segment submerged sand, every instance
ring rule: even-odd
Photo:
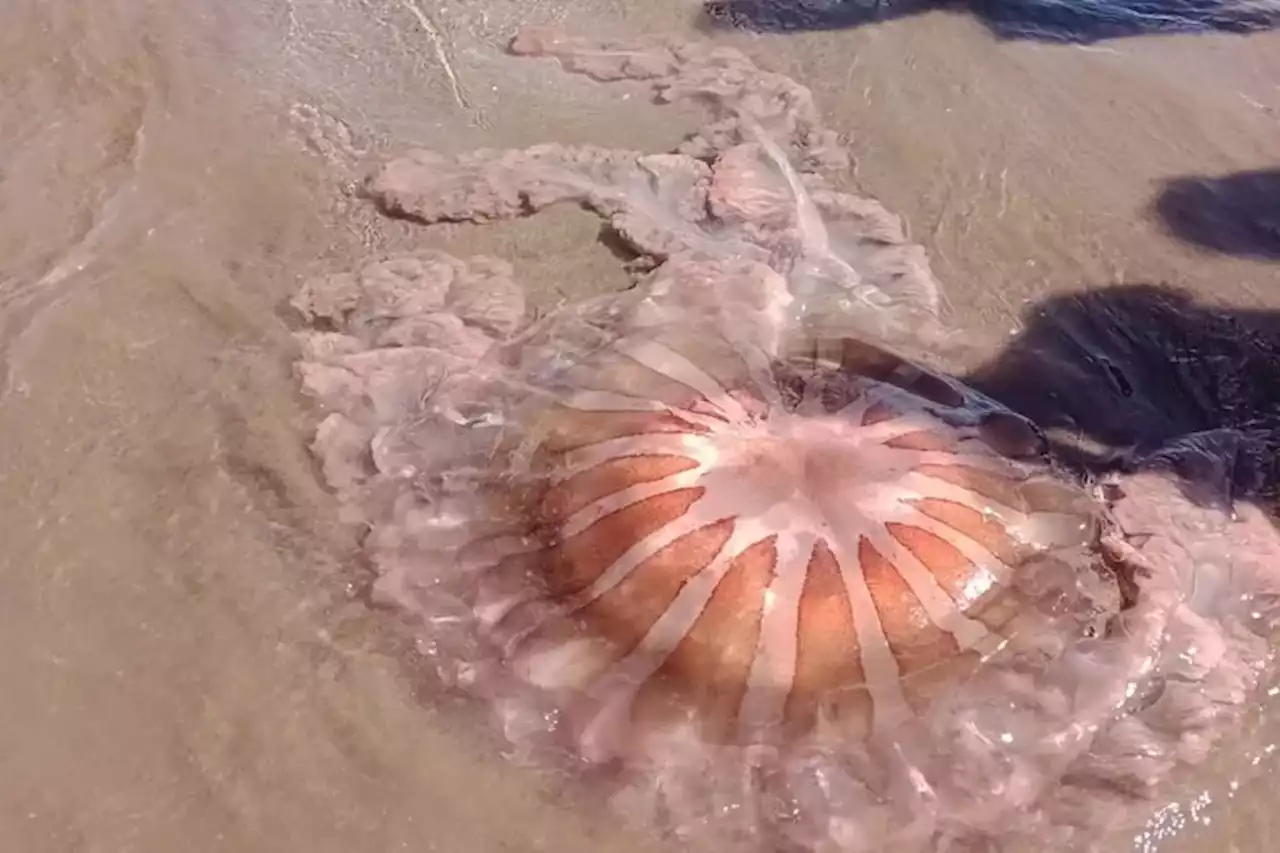
[[[286,302],[303,280],[378,251],[425,245],[506,256],[538,299],[551,302],[627,283],[615,258],[597,240],[598,221],[571,209],[482,230],[384,223],[341,191],[382,153],[413,143],[447,151],[551,141],[666,150],[692,125],[692,117],[501,52],[519,23],[546,23],[590,35],[688,31],[696,6],[686,0],[458,3],[297,0],[271,12],[241,0],[172,12],[162,3],[17,1],[0,12],[0,326],[5,372],[0,414],[1,557],[0,656],[0,849],[21,851],[638,850],[646,846],[559,796],[553,780],[511,766],[471,706],[438,694],[408,661],[391,614],[371,610],[360,597],[364,571],[303,444],[313,421],[290,370],[296,356]],[[906,218],[928,251],[959,320],[993,350],[1030,302],[1058,290],[1169,280],[1221,304],[1280,307],[1275,264],[1202,253],[1165,235],[1146,211],[1166,179],[1274,167],[1280,132],[1280,34],[1135,39],[1087,49],[994,41],[973,19],[939,12],[855,31],[771,37],[718,36],[810,86],[832,125],[851,134],[859,188]],[[1138,850],[1267,850],[1277,831],[1267,788],[1249,781],[1270,768],[1273,731],[1264,725],[1182,789]]]

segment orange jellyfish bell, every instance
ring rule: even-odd
[[[1022,563],[1047,551],[1087,543],[1097,530],[1090,501],[1043,462],[1036,429],[957,385],[856,340],[843,341],[839,361],[760,362],[763,355],[706,327],[644,330],[602,347],[565,377],[571,387],[509,453],[522,461],[517,477],[504,479],[500,498],[517,534],[482,540],[466,553],[475,577],[474,612],[508,668],[531,684],[559,695],[583,754],[596,761],[634,751],[651,734],[683,721],[710,743],[747,743],[804,737],[821,723],[858,738],[909,718],[939,684],[1003,647],[1013,613],[1004,592]]]

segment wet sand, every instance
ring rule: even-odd
[[[598,221],[571,209],[487,229],[383,223],[340,191],[380,154],[414,142],[449,151],[550,140],[666,150],[692,118],[500,51],[518,24],[544,21],[585,35],[690,31],[696,6],[686,0],[446,3],[409,0],[296,0],[270,10],[239,0],[173,12],[163,3],[19,0],[0,11],[0,333],[6,381],[0,406],[0,530],[5,534],[0,605],[0,849],[20,851],[639,850],[649,847],[559,795],[556,782],[510,765],[477,709],[438,693],[412,663],[390,614],[367,607],[352,533],[341,528],[304,445],[313,419],[295,384],[288,299],[305,277],[347,267],[368,253],[421,244],[508,257],[535,295],[548,302],[626,284],[618,262],[596,239]],[[855,31],[766,37],[718,35],[812,87],[831,124],[851,134],[859,188],[904,216],[931,253],[958,320],[992,351],[1030,302],[1056,290],[1167,280],[1224,304],[1280,307],[1280,266],[1203,253],[1164,234],[1146,212],[1165,180],[1274,167],[1280,150],[1280,34],[1132,39],[1090,49],[994,41],[973,19],[939,12]],[[1276,837],[1267,789],[1248,780],[1269,767],[1273,731],[1264,725],[1183,790],[1158,824],[1178,837],[1140,850],[1265,850]],[[1216,801],[1197,823],[1190,803],[1204,790]]]

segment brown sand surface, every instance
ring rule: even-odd
[[[513,768],[474,708],[440,697],[405,660],[392,617],[362,603],[359,561],[304,448],[312,416],[296,390],[287,300],[305,276],[341,268],[373,251],[424,244],[505,255],[540,299],[552,301],[623,285],[625,278],[588,215],[566,210],[487,229],[421,229],[381,222],[340,192],[379,152],[412,142],[450,151],[551,140],[666,150],[690,125],[690,116],[501,52],[502,43],[520,23],[545,22],[585,35],[691,31],[691,0],[292,0],[270,5],[238,0],[11,0],[0,11],[0,581],[0,850],[28,853],[75,851],[593,851],[646,849],[530,771]],[[1200,253],[1162,234],[1145,211],[1164,179],[1274,167],[1280,158],[1280,34],[1135,39],[1092,49],[995,42],[969,17],[933,13],[856,31],[772,37],[719,36],[811,86],[833,125],[852,134],[859,187],[905,217],[930,252],[958,317],[996,343],[1030,301],[1054,290],[1168,280],[1222,303],[1280,306],[1280,266]],[[1275,845],[1272,786],[1250,782],[1269,769],[1275,731],[1262,724],[1179,792],[1138,850],[1263,851]]]

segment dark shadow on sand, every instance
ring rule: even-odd
[[[824,31],[852,28],[940,9],[976,15],[998,38],[1088,44],[1106,40],[1152,34],[1215,32],[1246,33],[1280,27],[1280,0],[704,0],[699,24],[705,29],[737,28],[760,32]]]
[[[1227,430],[1246,436],[1252,451],[1234,462],[1235,496],[1273,503],[1280,488],[1280,312],[1220,309],[1200,303],[1184,292],[1161,286],[1114,286],[1053,297],[1034,307],[1024,319],[1024,330],[996,357],[963,380],[1041,425],[1048,433],[1060,458],[1089,473],[1102,473],[1118,466],[1128,450],[1149,452],[1191,434]]]
[[[1170,181],[1158,196],[1152,209],[1168,233],[1192,245],[1218,253],[1268,260],[1280,260],[1280,169],[1236,173],[1218,177],[1186,177]]]

